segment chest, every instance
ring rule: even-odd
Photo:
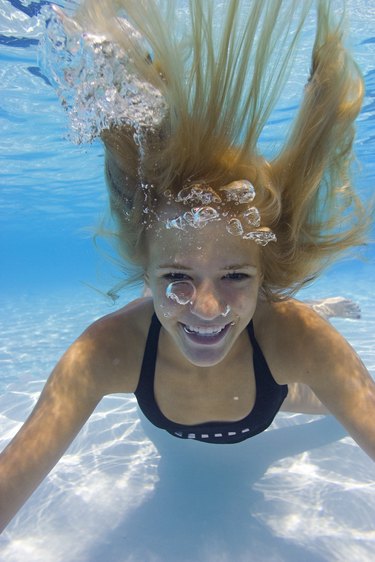
[[[155,399],[162,413],[170,420],[180,424],[192,425],[212,421],[237,421],[247,416],[254,406],[256,397],[256,385],[253,364],[253,356],[251,346],[247,345],[243,352],[233,359],[212,369],[186,369],[173,358],[160,356],[157,361],[155,370],[154,389]]]

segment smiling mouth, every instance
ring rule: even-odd
[[[196,343],[205,344],[212,344],[220,342],[224,337],[228,331],[231,324],[227,324],[221,327],[195,327],[184,324],[181,324],[184,331],[187,335],[190,340]]]

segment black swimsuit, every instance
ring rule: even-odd
[[[288,386],[276,384],[261,350],[255,338],[252,320],[247,327],[248,333],[253,349],[253,362],[256,386],[256,400],[253,408],[247,416],[241,420],[233,422],[206,422],[201,424],[185,425],[174,422],[165,417],[156,403],[154,392],[154,382],[159,336],[161,325],[158,319],[154,313],[151,323],[147,339],[139,381],[135,394],[140,408],[143,413],[150,422],[157,427],[165,430],[175,437],[186,439],[193,439],[205,442],[223,444],[240,442],[257,434],[269,427],[280,408],[288,392]]]

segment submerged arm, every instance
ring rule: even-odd
[[[333,334],[331,342],[333,347],[332,352],[335,357],[335,365],[327,361],[326,369],[322,369],[322,375],[311,378],[309,385],[313,392],[346,429],[349,434],[375,462],[375,383],[363,364],[348,343],[338,334]]]
[[[51,375],[32,413],[21,429],[0,456],[0,533],[58,461],[89,417],[102,397],[103,393],[90,366],[86,359],[90,354],[92,343],[89,338],[82,337],[73,344],[60,361]]]
[[[346,340],[328,323],[303,304],[296,304],[292,315],[283,319],[287,326],[281,333],[278,344],[283,369],[289,378],[288,383],[293,387],[305,388],[319,400],[329,412],[333,414],[346,429],[350,435],[371,458],[375,461],[375,383],[357,355]],[[310,413],[324,413],[324,409],[320,412],[312,409]]]

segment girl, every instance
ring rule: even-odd
[[[136,269],[135,277],[145,281],[151,295],[137,300],[92,324],[70,347],[54,369],[32,414],[0,457],[0,516],[2,529],[63,454],[104,395],[112,393],[135,393],[142,412],[154,425],[179,438],[215,444],[237,444],[268,428],[278,411],[334,414],[359,445],[375,460],[375,384],[350,346],[330,324],[309,306],[291,298],[297,290],[320,273],[323,267],[343,250],[364,243],[370,216],[356,195],[349,176],[353,139],[353,122],[361,106],[363,84],[359,72],[342,43],[342,23],[333,23],[329,2],[319,1],[311,74],[287,141],[273,161],[267,162],[257,151],[258,138],[285,82],[289,64],[312,2],[254,0],[251,4],[229,1],[215,14],[216,2],[191,0],[181,21],[178,2],[86,0],[72,19],[57,11],[49,22],[52,67],[58,61],[64,72],[53,72],[80,141],[100,134],[105,144],[106,174],[112,211],[117,227],[115,234],[121,256]],[[79,116],[83,106],[95,118],[83,129]],[[54,40],[56,27],[65,34],[65,52]],[[73,53],[86,63],[75,67]]]

